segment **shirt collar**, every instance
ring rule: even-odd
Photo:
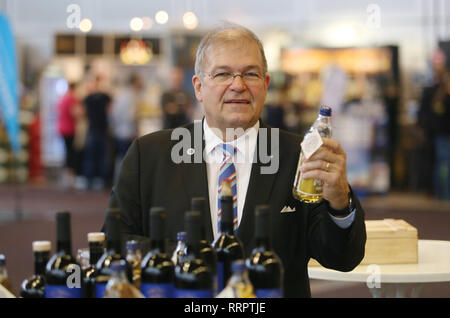
[[[260,126],[259,119],[255,125],[247,129],[242,136],[232,141],[226,143],[233,145],[238,151],[238,155],[242,156],[242,158],[250,158],[250,161],[253,157],[252,154],[253,154],[256,144],[258,132]],[[209,126],[205,118],[203,122],[203,126],[205,142],[205,154],[210,155],[213,150],[219,145],[223,144],[225,142],[220,138],[219,138]]]

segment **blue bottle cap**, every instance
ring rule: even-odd
[[[327,116],[330,117],[332,113],[332,111],[331,107],[327,106],[321,106],[319,112],[319,114],[323,116]]]
[[[115,261],[111,263],[110,268],[113,272],[119,272],[123,270],[125,270],[126,266],[126,261],[124,260],[118,260],[120,261]]]
[[[237,260],[232,262],[232,271],[235,272],[241,272],[245,270],[246,268],[246,266],[243,260]]]
[[[186,232],[182,231],[184,232],[178,232],[177,235],[177,241],[185,241],[186,239]]]
[[[132,240],[131,241],[127,241],[126,245],[126,249],[128,250],[135,251],[139,249],[140,247],[140,243],[138,241]]]

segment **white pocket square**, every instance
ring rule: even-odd
[[[284,213],[295,212],[296,211],[294,207],[294,209],[288,206],[285,206],[280,212],[280,213]]]

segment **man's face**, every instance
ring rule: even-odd
[[[263,74],[262,59],[256,43],[245,41],[238,41],[230,43],[218,45],[209,48],[203,68],[203,73],[193,76],[193,83],[197,99],[203,104],[205,112],[205,116],[209,126],[218,128],[224,132],[228,128],[241,128],[246,129],[254,125],[258,120],[262,111],[270,81],[270,75]],[[208,74],[213,75],[222,72],[227,72],[235,74],[241,74],[247,72],[253,72],[262,75],[262,78],[250,84],[245,82],[240,76],[236,76],[231,84],[216,83]]]

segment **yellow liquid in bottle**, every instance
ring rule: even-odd
[[[312,179],[303,179],[301,175],[300,167],[302,163],[303,159],[303,153],[301,153],[298,164],[294,185],[293,190],[293,194],[294,198],[302,202],[307,203],[319,203],[322,199],[322,184],[320,181]]]

